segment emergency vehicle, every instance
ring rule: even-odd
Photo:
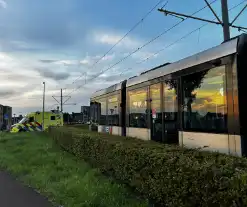
[[[12,125],[10,131],[12,133],[23,132],[42,131],[43,131],[42,127],[43,117],[43,112],[31,112],[24,116],[23,119],[16,124]],[[54,110],[55,111],[44,112],[44,130],[49,129],[47,128],[50,126],[63,126],[63,113],[59,112]]]

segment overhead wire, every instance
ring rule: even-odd
[[[163,51],[168,48],[174,45],[191,35],[197,31],[202,29],[204,27],[210,24],[208,23],[206,23],[201,26],[193,30],[181,37],[165,47],[159,50],[155,53],[151,55],[147,58],[141,61],[136,63],[136,64],[140,64],[148,60],[152,57],[155,56]],[[236,8],[242,4],[247,1],[247,0],[244,0],[242,1],[238,4],[230,8],[228,11],[230,11]],[[125,72],[127,72],[129,70],[133,69],[133,67],[126,69]],[[77,104],[81,103],[82,102],[78,102]],[[215,17],[214,20],[216,19]]]
[[[161,4],[161,3],[165,1],[163,0],[159,0],[158,3],[155,4],[141,19],[120,39],[103,55],[89,68],[92,68],[93,67],[99,62],[111,51],[122,41],[134,30],[151,14],[157,6]],[[74,83],[84,75],[85,75],[85,72],[81,74],[78,78],[74,80],[72,84]],[[167,1],[165,5],[167,5],[168,1]]]
[[[208,23],[206,23],[201,26],[197,28],[186,34],[172,43],[161,49],[156,52],[140,62],[138,62],[138,64],[142,63],[146,61],[152,57],[155,56],[166,49],[172,46],[178,42],[179,42],[192,34],[197,31],[202,29],[204,27],[210,24]],[[247,0],[244,0],[242,1],[238,4],[230,8],[228,11],[230,11],[238,7],[246,1],[247,1]],[[217,18],[212,19],[214,20]]]
[[[157,7],[159,5],[166,0],[160,0],[143,16],[127,33],[120,39],[103,55],[90,67],[87,69],[91,69],[98,63],[108,54],[122,41],[134,30],[152,13]],[[86,72],[83,72],[79,77],[75,79],[72,83],[73,84],[83,76],[86,75]],[[167,5],[169,1],[170,0],[167,0],[165,4],[164,3],[163,7]],[[69,93],[68,95],[70,95]]]
[[[89,80],[89,81],[93,80],[101,75],[114,67],[124,61],[128,58],[142,49],[156,40],[173,29],[179,25],[183,22],[187,20],[189,18],[186,18],[178,22],[169,28],[165,30],[158,35],[154,37],[150,40],[144,44],[140,47],[136,48],[135,50],[131,52],[126,56],[115,63],[106,69],[97,74],[97,75]],[[79,89],[85,85],[86,84],[83,84],[74,89],[68,94],[66,95],[71,95],[71,94]],[[198,13],[208,7],[207,5],[203,7],[195,12],[191,14],[192,16]],[[210,2],[210,5],[214,3],[219,0],[212,0],[214,1]]]

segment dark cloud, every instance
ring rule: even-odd
[[[52,63],[57,62],[57,60],[53,60],[46,59],[42,60],[39,60],[40,62],[45,63]]]
[[[66,72],[55,72],[49,69],[45,68],[40,68],[36,70],[41,74],[39,75],[43,76],[45,78],[49,78],[56,81],[65,80],[66,80],[70,77],[70,73]]]
[[[78,45],[78,41],[84,40],[86,23],[83,17],[75,16],[76,4],[70,1],[61,1],[57,0],[53,1],[45,0],[41,1],[25,0],[21,1],[17,0],[12,0],[9,4],[9,8],[0,14],[0,38],[3,40],[20,40],[28,43],[33,46],[37,46],[33,48],[23,47],[16,47],[16,45],[5,45],[6,48],[10,50],[15,50],[19,48],[21,50],[32,50],[42,48],[49,48],[56,49],[72,47]]]
[[[8,98],[14,96],[12,95],[16,95],[17,91],[6,89],[7,90],[1,89],[0,92],[0,97],[3,98]]]

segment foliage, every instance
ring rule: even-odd
[[[147,201],[141,201],[138,197],[134,196],[132,192],[124,186],[117,183],[112,179],[107,178],[101,174],[99,170],[92,167],[83,161],[77,159],[72,155],[63,151],[44,133],[18,133],[16,134],[6,134],[4,138],[0,140],[0,166],[2,170],[6,170],[8,171],[26,184],[31,186],[38,190],[42,194],[48,197],[53,203],[68,207],[95,206],[103,207],[136,206],[136,207],[147,206]]]
[[[69,122],[70,114],[66,112],[64,113],[63,114],[63,118],[64,122]]]
[[[66,150],[75,155],[79,158],[84,159],[101,169],[101,171],[112,175],[116,178],[127,184],[150,199],[155,201],[163,206],[236,206],[247,206],[247,160],[244,158],[235,157],[222,154],[202,151],[194,149],[181,148],[177,146],[162,145],[151,141],[147,142],[133,138],[113,136],[88,131],[75,128],[50,128],[49,133],[58,144]]]

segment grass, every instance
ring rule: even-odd
[[[148,206],[147,201],[143,200],[135,195],[128,188],[123,185],[118,183],[112,179],[106,177],[100,173],[98,169],[93,168],[83,161],[78,160],[73,156],[63,151],[53,144],[52,140],[45,134],[41,133],[20,133],[16,134],[1,134],[0,139],[0,168],[9,172],[27,185],[32,187],[42,194],[48,197],[50,201],[57,205],[62,205],[66,207],[88,206],[107,207],[130,206],[137,207]]]

